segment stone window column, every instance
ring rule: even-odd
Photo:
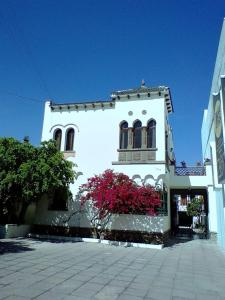
[[[142,147],[140,148],[145,149],[147,148],[147,127],[142,127]]]
[[[128,128],[128,145],[127,149],[132,149],[133,147],[133,128]]]

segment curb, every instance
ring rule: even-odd
[[[162,244],[146,244],[142,243],[126,242],[118,241],[104,240],[93,238],[72,237],[49,235],[29,234],[26,236],[29,238],[34,238],[50,240],[57,240],[64,241],[79,242],[96,243],[100,243],[104,245],[119,246],[126,247],[124,248],[131,247],[137,248],[156,249],[160,250],[162,249],[164,245]]]

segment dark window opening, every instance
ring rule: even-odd
[[[150,120],[152,121],[148,122],[147,131],[147,148],[156,148],[156,121],[154,120]]]
[[[139,120],[135,122],[133,128],[133,148],[141,148],[142,144],[142,125],[141,120],[140,122]]]
[[[54,134],[54,141],[55,139],[57,149],[60,151],[61,147],[61,143],[62,133],[61,129],[57,129]]]
[[[56,189],[52,198],[49,204],[49,208],[47,209],[52,210],[64,211],[68,210],[68,200],[71,196],[71,192],[69,191],[67,187],[63,187]]]
[[[128,124],[127,122],[123,122],[120,127],[120,149],[127,149],[128,145]]]
[[[65,150],[68,151],[73,151],[74,137],[74,130],[75,129],[71,128],[67,131],[66,138],[66,146]]]

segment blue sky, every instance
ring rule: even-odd
[[[173,100],[174,112],[170,117],[174,135],[175,150],[177,162],[184,160],[190,165],[201,159],[201,140],[200,135],[203,109],[207,108],[214,66],[222,23],[225,16],[225,1],[221,0],[176,0],[107,0],[90,1],[60,0],[0,0],[0,34],[1,38],[0,55],[0,136],[12,136],[21,140],[26,135],[30,136],[31,144],[39,145],[41,135],[44,103],[45,99],[50,98],[57,102],[107,100],[112,91],[136,87],[140,86],[140,81],[144,78],[147,86],[165,85],[170,87]]]

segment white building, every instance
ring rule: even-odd
[[[192,221],[185,219],[183,212],[179,211],[176,199],[188,199],[197,195],[204,197],[206,214],[208,214],[208,188],[212,185],[211,174],[211,166],[185,167],[175,168],[175,159],[172,132],[169,122],[169,116],[173,111],[171,95],[169,88],[162,86],[148,89],[143,82],[140,88],[113,92],[109,101],[91,101],[79,103],[69,103],[57,104],[47,101],[45,107],[42,140],[55,139],[59,148],[64,154],[65,158],[77,164],[80,175],[75,183],[71,188],[75,200],[80,185],[86,183],[87,179],[95,174],[103,173],[107,169],[112,169],[117,172],[123,172],[140,184],[150,184],[154,186],[160,186],[163,191],[163,211],[158,217],[138,217],[138,222],[130,221],[129,216],[120,216],[119,221],[112,223],[110,229],[122,232],[146,232],[149,236],[154,235],[160,236],[161,240],[179,225],[190,226]],[[68,204],[68,210],[53,205],[54,210],[45,198],[38,204],[35,222],[37,231],[52,233],[65,233],[65,220],[77,205],[74,201]],[[88,230],[90,226],[84,216],[76,215],[69,221],[70,234],[78,235],[83,234],[88,235]],[[215,232],[212,222],[209,219],[208,230]]]
[[[224,124],[225,116],[224,112],[225,106],[225,54],[225,20],[224,20],[220,38],[216,61],[213,76],[208,108],[204,112],[201,135],[202,135],[202,144],[203,158],[212,161],[212,169],[213,175],[212,186],[210,186],[211,195],[209,203],[211,218],[214,230],[218,233],[217,239],[220,245],[225,249],[225,211],[224,176],[225,175],[224,168],[224,144],[225,128]],[[215,101],[219,105],[215,108]],[[218,111],[217,108],[221,108]]]

